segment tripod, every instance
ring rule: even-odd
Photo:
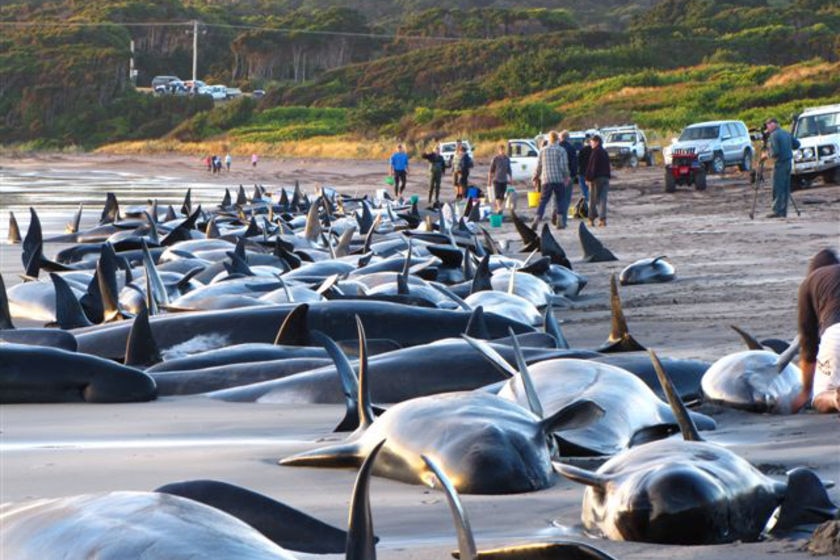
[[[750,219],[754,219],[755,211],[759,189],[766,184],[764,174],[766,158],[762,156],[759,160],[758,169],[753,171],[751,174],[751,182],[754,186],[754,196],[752,206],[749,215]],[[795,209],[797,216],[801,216],[801,213],[795,200],[789,190],[788,195],[789,199]]]

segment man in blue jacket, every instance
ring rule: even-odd
[[[394,191],[397,198],[401,197],[406,185],[409,162],[409,156],[405,151],[404,144],[397,144],[397,151],[391,156],[389,161],[390,167],[390,174],[394,180]]]

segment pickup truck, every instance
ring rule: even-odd
[[[654,162],[653,152],[650,148],[644,132],[633,125],[602,128],[603,146],[608,153],[612,163],[617,166],[627,166],[634,168],[638,166],[640,161],[644,161],[648,166],[652,166]]]

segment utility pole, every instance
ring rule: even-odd
[[[135,62],[134,58],[135,50],[135,43],[133,39],[131,39],[130,44],[130,55],[129,76],[131,84],[136,87],[137,70],[135,68]]]
[[[194,85],[197,78],[197,64],[198,42],[198,20],[193,20],[193,47],[192,70],[192,79]]]

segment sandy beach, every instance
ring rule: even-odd
[[[748,216],[755,195],[747,174],[728,169],[724,176],[711,176],[705,193],[681,186],[675,194],[664,193],[664,168],[616,169],[609,196],[608,227],[592,231],[620,260],[606,263],[582,263],[577,220],[570,219],[568,229],[553,231],[577,271],[590,281],[570,307],[555,312],[571,345],[588,349],[602,344],[609,332],[609,277],[636,260],[665,254],[678,270],[675,282],[620,288],[629,329],[636,339],[662,356],[713,360],[744,347],[731,325],[738,325],[759,338],[792,339],[796,333],[796,293],[810,257],[824,247],[840,250],[840,187],[819,185],[793,194],[801,216],[790,206],[787,219],[769,220],[770,183],[759,191],[755,220]],[[287,406],[225,403],[199,397],[166,397],[150,403],[121,405],[61,404],[0,406],[0,502],[114,490],[151,490],[170,481],[205,478],[224,480],[261,492],[344,529],[355,471],[280,467],[277,459],[342,438],[330,431],[343,414],[341,407],[324,405]],[[261,159],[257,167],[236,159],[230,173],[212,176],[197,158],[177,155],[134,156],[49,154],[9,157],[0,163],[0,270],[8,288],[21,280],[20,246],[6,243],[10,210],[26,234],[29,205],[39,210],[46,235],[61,233],[80,202],[84,203],[83,226],[96,224],[107,191],[116,192],[122,206],[143,205],[153,196],[163,203],[179,204],[189,186],[194,204],[217,205],[226,189],[264,185],[269,191],[298,182],[307,193],[322,185],[361,195],[384,187],[385,161]],[[583,539],[620,559],[805,559],[804,536],[751,543],[693,547],[606,541],[585,536],[580,523],[581,486],[559,477],[553,488],[530,494],[463,497],[479,548],[559,538]],[[825,481],[840,482],[840,417],[809,412],[787,417],[745,413],[703,404],[719,425],[707,440],[729,447],[766,473],[782,480],[787,469],[807,465]],[[457,545],[445,496],[440,492],[376,477],[371,496],[380,559],[447,558]],[[407,192],[426,199],[426,166],[415,162]],[[509,243],[511,253],[525,258],[512,225],[508,221],[492,235]],[[477,160],[474,175],[484,183],[489,161]],[[519,185],[521,214],[533,216],[524,201],[524,185]],[[840,487],[828,490],[833,502],[840,503]],[[52,257],[61,246],[48,243],[44,253]],[[578,463],[591,468],[598,463],[588,459]],[[442,191],[451,198],[447,176]]]

